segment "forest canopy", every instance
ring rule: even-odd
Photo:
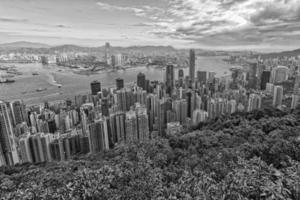
[[[141,143],[133,143],[119,146],[112,150],[98,154],[81,157],[75,157],[72,161],[56,163],[42,163],[38,165],[27,164],[13,167],[4,167],[0,169],[0,193],[1,199],[149,199],[202,199],[213,200],[280,199],[284,200],[291,199],[300,200],[300,108],[288,113],[278,110],[271,109],[260,110],[249,113],[240,113],[229,116],[224,116],[209,122],[200,124],[187,132],[181,133],[162,139],[157,139]]]

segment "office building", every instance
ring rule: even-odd
[[[131,110],[127,112],[126,111],[125,128],[126,135],[125,139],[127,143],[128,142],[138,141],[138,128],[136,112],[132,110]]]
[[[196,109],[196,111],[195,109],[193,113],[192,120],[193,124],[197,125],[198,123],[203,122],[208,119],[208,112],[205,111],[200,109]]]
[[[110,44],[111,43],[107,42],[105,44],[105,51],[104,60],[106,64],[111,64],[111,60],[110,57],[111,59],[110,54],[111,54],[110,49]]]
[[[274,84],[270,83],[267,83],[266,85],[266,89],[267,93],[272,94],[273,94],[274,90]]]
[[[116,86],[117,90],[122,90],[120,89],[124,88],[124,79],[118,78],[116,80]]]
[[[295,80],[293,94],[297,95],[300,94],[299,92],[300,86],[300,73],[299,73],[295,76]]]
[[[107,126],[107,121],[104,119],[99,119],[101,120],[96,120],[95,122],[88,125],[89,129],[89,135],[88,133],[89,139],[89,144],[90,152],[93,153],[104,151],[109,149],[108,133]]]
[[[248,103],[247,111],[249,112],[255,110],[261,109],[261,107],[262,99],[260,95],[256,94],[250,94],[249,98]]]
[[[9,108],[9,104],[5,102],[0,100],[0,141],[2,149],[2,152],[4,156],[6,165],[12,165],[16,164],[20,162],[19,157],[17,150],[17,146],[14,133],[13,130],[13,123],[10,112],[11,112]]]
[[[196,58],[195,55],[195,51],[192,49],[191,48],[189,55],[189,76],[192,82],[194,82],[195,78],[195,62]]]
[[[12,115],[13,123],[15,127],[17,124],[21,124],[23,122],[27,122],[27,114],[25,110],[25,105],[22,100],[15,100],[10,102],[10,107]]]
[[[166,93],[169,94],[170,97],[172,94],[173,89],[174,85],[174,66],[172,65],[167,65],[166,70],[165,78],[166,86]]]
[[[209,83],[213,83],[214,82],[216,73],[214,72],[208,72],[208,81]]]
[[[109,127],[109,135],[111,136],[111,140],[113,144],[123,142],[121,141],[125,141],[125,117],[126,117],[124,112],[119,112],[120,111],[110,114],[108,121]]]
[[[138,105],[136,109],[137,122],[138,130],[138,140],[141,141],[148,141],[146,140],[150,139],[149,130],[149,121],[146,107]]]
[[[266,90],[267,83],[271,82],[270,81],[271,73],[270,71],[263,71],[261,77],[261,84],[260,89],[262,90]]]
[[[183,69],[179,69],[178,72],[178,77],[179,81],[180,79],[184,79],[184,70]]]
[[[197,71],[197,81],[203,84],[207,82],[207,72],[205,71]]]
[[[101,91],[101,83],[98,81],[93,81],[91,84],[91,91],[92,95],[97,95],[97,93]]]
[[[33,161],[31,154],[30,149],[29,143],[30,133],[26,133],[28,134],[25,134],[20,138],[19,143],[19,149],[21,150],[19,150],[22,163],[32,163]]]
[[[298,94],[293,94],[292,96],[291,109],[293,109],[297,108],[298,104],[299,106],[300,99],[300,95]]]
[[[279,66],[274,68],[273,67],[271,74],[271,82],[274,83],[280,83],[285,81],[288,80],[289,72],[289,68],[285,66]]]
[[[178,74],[178,81],[179,87],[183,87],[184,81],[184,73],[183,69],[179,69]]]
[[[145,74],[140,72],[137,76],[137,86],[143,89],[144,90],[146,90],[146,78]]]
[[[172,108],[176,113],[176,121],[180,122],[183,126],[186,123],[188,115],[188,106],[187,101],[186,99],[182,99],[180,100],[176,100],[172,102]]]
[[[283,95],[283,87],[281,86],[274,86],[273,101],[273,106],[276,107],[280,107],[282,105]]]

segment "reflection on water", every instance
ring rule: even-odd
[[[72,98],[78,94],[85,94],[89,92],[90,88],[90,82],[93,80],[99,80],[103,87],[110,87],[115,86],[115,79],[119,78],[119,77],[124,79],[125,84],[135,83],[138,72],[144,72],[148,80],[158,80],[162,81],[163,79],[164,70],[160,69],[141,67],[131,68],[126,70],[122,70],[114,72],[104,72],[87,76],[73,73],[72,70],[54,65],[44,66],[40,64],[15,64],[18,70],[22,72],[23,75],[15,77],[16,81],[14,84],[4,84],[0,85],[0,99],[8,100],[15,99],[23,99],[26,104],[39,103],[47,100],[50,101],[60,99]],[[211,71],[216,72],[217,76],[221,76],[228,72],[231,66],[223,61],[221,57],[198,57],[197,59],[196,70]],[[35,91],[39,88],[47,88],[47,90],[39,92]],[[184,68],[185,75],[188,75],[188,68]],[[178,78],[178,68],[175,71],[175,77]],[[32,72],[37,72],[40,74],[33,77]]]

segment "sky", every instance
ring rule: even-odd
[[[7,43],[17,41],[39,42],[51,45],[72,44],[84,46],[102,46],[106,42],[110,42],[112,46],[153,45],[171,45],[178,48],[192,48],[234,50],[254,50],[269,51],[293,49],[300,48],[300,0],[0,0],[0,43]]]

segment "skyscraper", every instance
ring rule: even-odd
[[[185,124],[188,116],[187,113],[188,107],[186,99],[180,99],[182,100],[177,100],[172,102],[172,107],[173,109],[176,113],[176,121],[180,122],[181,124]]]
[[[126,142],[130,142],[137,141],[138,139],[138,127],[136,114],[137,113],[132,110],[131,110],[126,113],[125,127],[126,133]]]
[[[266,86],[269,81],[270,81],[271,73],[270,71],[263,71],[261,77],[261,87],[260,85],[261,90],[266,90]]]
[[[103,97],[101,100],[101,111],[103,116],[109,116],[109,98],[107,97]]]
[[[182,87],[184,82],[184,73],[183,69],[179,69],[178,74],[178,76],[179,86]]]
[[[25,104],[21,101],[23,100],[17,100],[10,102],[10,106],[12,113],[12,117],[14,126],[23,122],[26,122],[27,120],[27,118],[25,108]]]
[[[145,141],[149,139],[149,123],[147,111],[146,107],[142,106],[140,106],[136,108],[137,119],[138,131],[138,140],[141,141]]]
[[[145,74],[140,72],[137,76],[137,86],[143,89],[144,90],[146,90],[146,78]]]
[[[173,65],[167,65],[166,70],[166,93],[170,95],[170,96],[172,95],[172,91],[174,86],[174,69]]]
[[[100,119],[89,125],[89,137],[90,149],[91,153],[94,153],[109,149],[108,134],[107,125],[107,121],[104,119]]]
[[[117,90],[119,90],[123,88],[124,88],[124,79],[118,78],[116,80],[116,86]]]
[[[273,106],[276,107],[280,107],[282,105],[283,95],[283,87],[281,86],[276,86],[274,87],[273,102]]]
[[[104,58],[106,63],[109,64],[110,64],[109,59],[110,61],[110,44],[111,43],[107,42],[105,44],[105,58]]]
[[[269,94],[273,94],[274,90],[274,84],[270,83],[267,83],[266,86],[266,90]]]
[[[194,82],[195,76],[195,52],[192,48],[190,51],[189,60],[189,75],[192,81],[193,82]]]
[[[101,91],[101,83],[100,82],[95,80],[96,81],[91,82],[91,89],[92,95],[97,95],[97,93]]]
[[[184,73],[183,69],[179,69],[178,74],[178,79],[184,79]]]
[[[248,102],[248,106],[247,110],[248,112],[262,108],[261,107],[262,99],[260,95],[256,94],[250,94]]]
[[[208,112],[204,111],[200,109],[197,109],[193,111],[192,120],[195,125],[206,120],[207,120],[208,116]]]
[[[201,83],[206,83],[207,81],[207,72],[205,71],[197,71],[197,81]]]
[[[289,68],[285,66],[279,66],[277,67],[276,67],[272,70],[271,75],[271,82],[274,83],[278,83],[283,82],[287,80],[288,80],[289,70]]]
[[[299,93],[300,85],[300,73],[298,73],[295,78],[294,89],[293,93],[296,95],[300,95]]]
[[[297,108],[298,105],[300,101],[300,95],[293,94],[292,97],[291,108],[293,109]]]
[[[300,102],[300,73],[298,73],[295,78],[294,88],[292,97],[291,108],[294,109],[297,107]]]
[[[13,165],[20,162],[16,144],[15,137],[13,130],[13,126],[9,108],[7,103],[2,101],[0,101],[0,141],[2,149],[3,152],[2,152],[5,158],[5,163],[9,165]]]

